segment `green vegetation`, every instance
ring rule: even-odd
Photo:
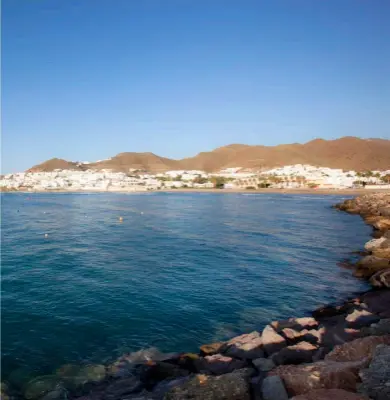
[[[208,182],[208,179],[200,176],[200,175],[196,177],[193,181],[193,183],[200,184],[204,184]]]
[[[255,190],[257,189],[253,186],[248,186],[247,185],[246,190]]]
[[[217,176],[213,176],[212,178],[211,176],[211,182],[214,184],[214,188],[221,189],[223,189],[226,182],[226,179],[223,177]]]

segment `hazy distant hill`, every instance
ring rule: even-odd
[[[121,153],[110,159],[89,164],[82,164],[55,158],[33,167],[28,171],[51,171],[55,169],[69,169],[78,170],[93,169],[97,170],[106,169],[125,172],[132,168],[145,170],[151,172],[160,172],[177,169],[193,169],[211,172],[230,167],[257,168],[268,168],[296,164],[306,164],[359,171],[368,170],[381,170],[390,169],[390,140],[378,139],[362,139],[354,137],[344,137],[336,140],[316,139],[304,144],[292,144],[273,146],[252,146],[240,144],[234,144],[218,148],[209,152],[202,152],[193,157],[180,160],[174,160],[158,156],[152,153],[139,153],[129,152]]]

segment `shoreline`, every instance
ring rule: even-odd
[[[192,399],[197,400],[244,400],[265,398],[271,400],[318,400],[331,399],[363,400],[367,398],[379,399],[376,394],[388,390],[389,386],[370,381],[368,371],[375,367],[375,360],[390,354],[390,244],[390,191],[372,194],[363,191],[364,195],[335,205],[335,209],[352,214],[360,215],[373,229],[372,235],[375,239],[366,243],[365,248],[370,255],[362,257],[353,267],[355,277],[370,281],[373,288],[360,294],[352,293],[343,303],[326,305],[311,312],[311,317],[294,317],[281,321],[270,321],[263,330],[242,334],[227,341],[201,345],[198,353],[162,354],[156,350],[152,352],[140,351],[122,356],[108,365],[76,366],[65,365],[57,370],[55,374],[36,378],[24,387],[24,397],[13,394],[7,398],[26,398],[30,400],[60,400],[64,398],[86,400],[147,400],[151,399],[172,400]],[[390,378],[390,361],[386,367],[382,367]],[[227,192],[215,189],[210,192]]]
[[[117,194],[129,194],[152,193],[198,193],[239,194],[295,194],[332,195],[349,195],[354,196],[377,193],[390,193],[390,189],[312,189],[308,188],[298,189],[261,189],[257,190],[237,189],[217,189],[180,188],[176,189],[144,190],[62,190],[36,190],[32,191],[20,190],[13,190],[1,191],[2,194],[11,193],[36,194],[42,194],[46,193],[51,194],[65,194],[63,193],[74,194],[84,193],[87,194],[95,194],[99,193],[106,194],[110,193]]]

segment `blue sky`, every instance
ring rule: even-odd
[[[390,138],[390,5],[390,1],[335,0],[4,0],[2,9],[2,173],[19,171],[53,157],[84,161],[102,159],[124,151],[150,151],[165,157],[181,158],[231,143],[276,145],[282,143],[305,142],[317,137],[332,138],[349,135]]]

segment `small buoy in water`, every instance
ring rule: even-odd
[[[141,216],[142,215],[145,213],[141,212]]]
[[[46,238],[48,238],[49,235],[47,233],[43,236]]]
[[[122,222],[123,222],[123,217],[119,217],[119,221]]]

